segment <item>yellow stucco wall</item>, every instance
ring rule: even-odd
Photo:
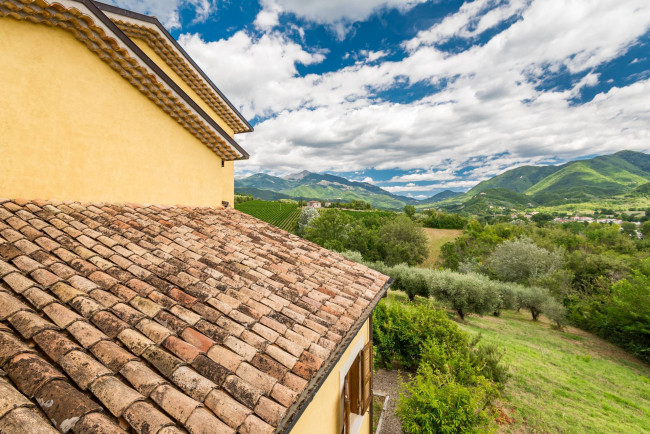
[[[91,201],[220,206],[223,199],[233,204],[234,162],[227,162],[221,168],[221,159],[69,33],[61,29],[4,18],[0,18],[0,188],[0,197]]]
[[[214,120],[232,137],[234,137],[234,132],[220,116],[195,92],[192,89],[161,57],[157,55],[155,51],[143,40],[136,38],[131,38],[132,41],[172,79],[187,95],[191,98]]]
[[[347,362],[357,356],[357,350],[367,343],[370,337],[370,322],[369,318],[361,328],[323,384],[290,432],[294,434],[340,434],[342,429],[340,377]],[[368,411],[364,416],[363,423],[359,432],[363,434],[369,433],[370,425],[370,416]],[[364,345],[359,345],[362,340]]]

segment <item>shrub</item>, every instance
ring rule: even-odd
[[[506,381],[506,368],[499,364],[502,354],[495,347],[488,345],[480,345],[480,335],[471,340],[468,334],[460,329],[457,324],[449,319],[444,311],[437,308],[430,302],[416,304],[399,302],[393,299],[381,301],[375,310],[373,318],[373,335],[376,357],[375,362],[378,367],[391,369],[395,364],[404,369],[412,371],[425,362],[441,373],[453,373],[459,381],[472,381],[473,376],[480,375],[499,383]]]
[[[470,354],[471,358],[471,365],[474,366],[478,373],[484,377],[490,379],[501,386],[504,385],[510,376],[508,366],[501,363],[505,351],[499,350],[497,346],[489,344],[478,345],[482,335],[478,334],[470,344],[472,351]]]
[[[507,368],[501,362],[503,353],[492,345],[479,345],[481,337],[477,336],[472,339],[440,310],[436,309],[430,301],[417,304],[400,302],[393,299],[381,301],[375,310],[373,318],[373,332],[376,358],[375,362],[378,367],[392,368],[395,364],[410,371],[418,370],[411,383],[403,384],[398,403],[398,415],[405,433],[465,432],[487,427],[491,417],[491,402],[499,396],[499,389],[508,377]]]
[[[469,341],[466,333],[459,329],[457,325],[448,318],[444,311],[438,309],[431,303],[423,303],[419,304],[403,303],[388,299],[379,303],[373,314],[373,337],[376,353],[376,366],[391,369],[395,363],[407,370],[415,370],[420,363],[425,342],[429,339],[444,343],[447,347],[456,349],[461,348],[467,349]]]
[[[481,377],[477,378],[475,384],[465,385],[456,381],[452,375],[439,373],[427,364],[423,364],[411,383],[403,383],[397,406],[397,414],[402,423],[402,428],[405,433],[415,434],[473,432],[480,428],[486,430],[491,419],[490,406],[491,402],[499,396],[497,388],[487,380]]]

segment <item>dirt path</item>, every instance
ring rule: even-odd
[[[388,404],[384,411],[384,419],[382,423],[380,434],[402,434],[401,424],[395,413],[395,406],[398,395],[398,375],[401,375],[396,371],[387,371],[379,368],[375,373],[373,380],[373,387],[375,392],[388,395],[389,399]]]

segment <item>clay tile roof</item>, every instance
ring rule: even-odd
[[[124,432],[285,432],[298,417],[387,288],[389,278],[311,243],[237,211],[228,209],[50,202],[0,199],[0,432]]]

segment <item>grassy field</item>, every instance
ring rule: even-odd
[[[234,205],[236,209],[264,221],[290,232],[296,232],[298,221],[301,211],[297,204],[286,203],[267,201],[253,200]]]
[[[427,268],[435,267],[437,266],[441,248],[443,244],[453,241],[462,234],[462,230],[444,229],[423,228],[429,240],[429,257],[419,266]]]
[[[569,328],[563,332],[554,329],[544,322],[532,322],[528,313],[504,312],[502,318],[486,317],[470,317],[461,327],[468,331],[482,334],[484,342],[494,343],[506,350],[503,360],[509,365],[512,376],[503,394],[502,408],[514,422],[499,429],[503,432],[620,433],[635,433],[650,432],[650,394],[649,367],[617,347],[578,329]]]

